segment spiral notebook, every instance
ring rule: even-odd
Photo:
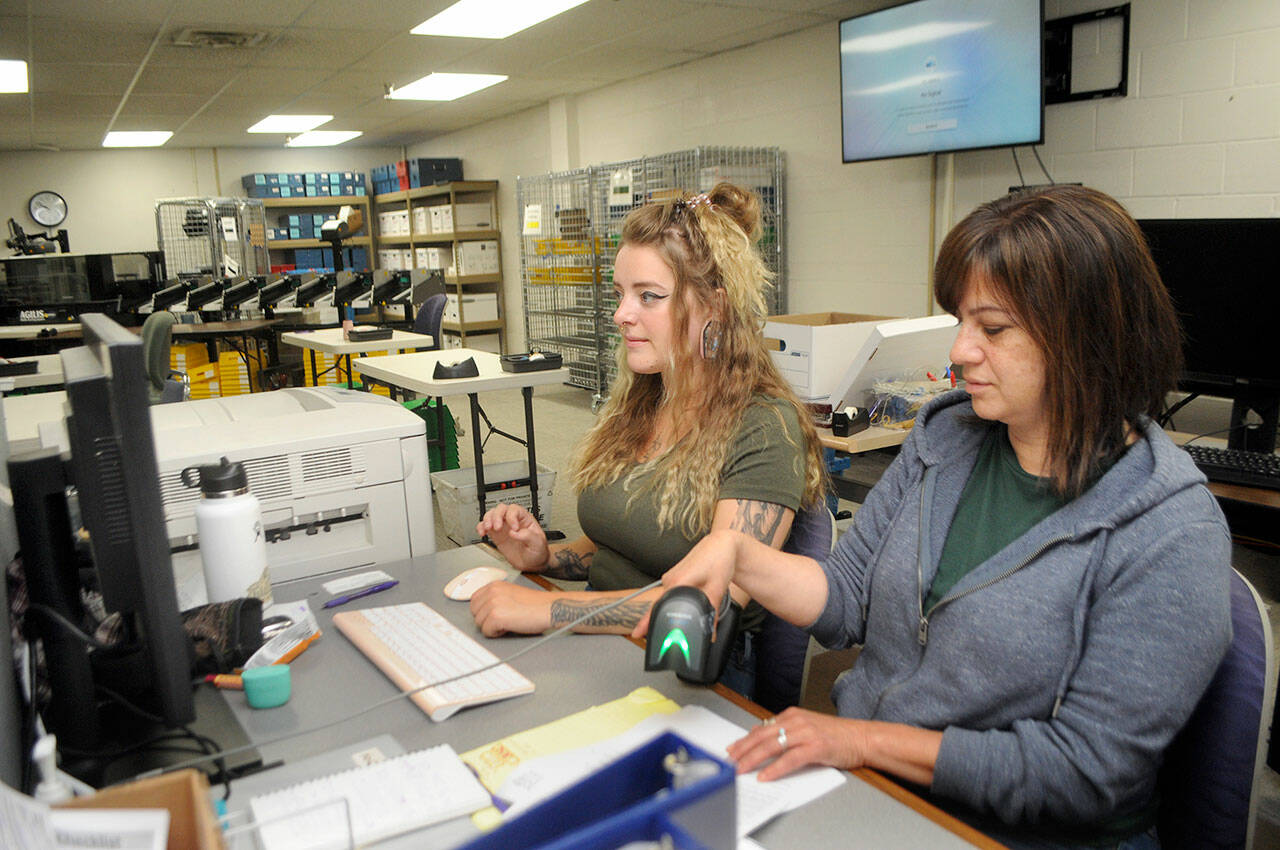
[[[492,803],[488,793],[448,743],[310,780],[251,798],[250,806],[263,850],[333,850],[361,846],[478,811]]]

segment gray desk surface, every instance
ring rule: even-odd
[[[273,592],[277,602],[308,598],[324,635],[292,663],[293,698],[283,707],[262,711],[248,709],[240,692],[225,692],[238,720],[254,743],[338,720],[332,727],[291,739],[258,746],[266,763],[283,758],[286,766],[237,781],[229,809],[240,811],[254,794],[299,781],[297,762],[388,734],[407,751],[448,742],[459,753],[621,696],[648,684],[681,705],[702,705],[745,727],[757,722],[753,716],[710,689],[686,685],[669,673],[644,673],[642,649],[622,637],[607,635],[568,635],[519,658],[513,665],[536,683],[534,694],[464,710],[438,724],[405,699],[343,723],[342,717],[395,693],[393,685],[332,625],[333,612],[422,600],[504,657],[535,638],[513,636],[489,641],[476,631],[465,603],[448,600],[440,590],[446,581],[464,569],[496,560],[482,547],[465,547],[382,567],[402,580],[398,587],[326,612],[319,606],[329,597],[319,585],[333,576],[279,584]],[[855,775],[833,792],[759,830],[753,837],[770,848],[943,848],[972,846],[960,837]],[[432,846],[454,844],[472,828],[467,820],[430,834]],[[938,815],[961,830],[967,827]]]
[[[568,368],[525,372],[505,372],[501,368],[499,355],[477,350],[461,348],[353,360],[353,369],[388,384],[426,395],[438,397],[563,383],[569,380],[570,374]],[[474,358],[479,373],[478,377],[435,380],[432,376],[437,362],[449,364],[463,360],[469,357]]]

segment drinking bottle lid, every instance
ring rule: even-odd
[[[231,462],[225,455],[218,464],[187,467],[181,472],[181,478],[185,486],[190,487],[199,486],[203,494],[224,494],[237,491],[247,491],[248,487],[247,475],[242,464],[238,462]]]

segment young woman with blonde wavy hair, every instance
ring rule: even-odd
[[[803,407],[777,371],[764,344],[765,292],[770,276],[755,246],[761,231],[760,204],[755,194],[722,182],[708,193],[651,203],[633,211],[625,221],[613,276],[618,306],[613,318],[619,330],[618,373],[609,401],[578,449],[571,472],[584,536],[567,544],[550,545],[538,523],[521,506],[501,505],[488,512],[477,526],[516,568],[557,578],[588,581],[588,590],[550,593],[506,583],[489,584],[472,596],[471,611],[484,634],[535,633],[566,624],[658,578],[711,530],[734,529],[777,549],[787,540],[797,509],[820,502],[826,485],[817,434]],[[575,628],[583,632],[630,632],[661,594],[656,590],[591,617]],[[728,684],[746,693],[751,687],[750,651],[736,652]],[[751,603],[742,619],[744,637],[760,626],[765,612]],[[734,590],[737,601],[747,604],[746,594]]]

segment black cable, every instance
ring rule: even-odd
[[[102,643],[72,622],[54,608],[41,603],[31,602],[28,606],[28,614],[33,611],[42,614],[52,623],[60,627],[71,636],[93,649],[109,650],[114,647]]]
[[[1055,185],[1055,182],[1047,170],[1038,152],[1038,149],[1033,144],[1032,150],[1035,157],[1046,177],[1051,185]]]
[[[1193,437],[1184,442],[1182,446],[1186,446],[1197,440],[1207,437],[1209,437],[1224,433],[1228,433],[1242,426],[1230,426],[1230,427],[1200,434]]]
[[[1163,428],[1168,427],[1172,420],[1172,416],[1192,401],[1199,397],[1199,393],[1194,392],[1187,395],[1187,396],[1165,410],[1157,419],[1157,423]]]
[[[1023,174],[1016,152],[1016,147],[1011,146],[1010,149],[1016,169],[1018,173],[1020,187],[1026,187],[1026,183]]]

